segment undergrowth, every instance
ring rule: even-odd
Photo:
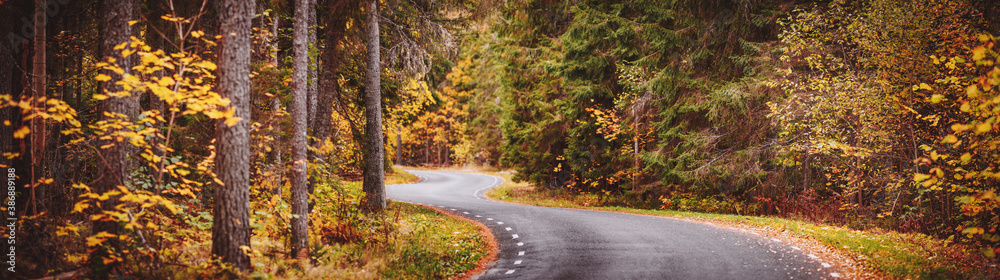
[[[128,275],[140,275],[154,279],[443,279],[459,277],[476,266],[480,259],[489,254],[486,237],[481,235],[477,226],[466,221],[449,217],[431,209],[405,203],[389,202],[386,212],[373,214],[362,210],[360,203],[362,182],[332,180],[318,185],[313,196],[314,208],[310,215],[310,253],[308,259],[296,259],[290,255],[289,236],[290,207],[285,198],[289,195],[287,185],[280,194],[267,192],[271,188],[256,186],[252,192],[258,199],[251,200],[251,254],[251,271],[239,272],[213,258],[211,254],[211,238],[212,215],[192,206],[176,220],[164,220],[162,226],[173,225],[174,232],[161,240],[155,240],[163,249],[159,254],[161,267],[139,262],[127,262],[122,273],[111,275],[110,279],[124,278]],[[58,259],[68,266],[82,267],[86,260],[81,242],[64,242],[66,259]],[[400,170],[386,175],[387,185],[415,182],[418,178],[412,174]],[[78,240],[64,235],[60,240],[67,241]]]

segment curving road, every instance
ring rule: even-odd
[[[520,205],[495,202],[484,197],[484,191],[503,182],[498,177],[476,174],[429,171],[408,171],[424,179],[418,183],[387,186],[387,195],[393,200],[428,205],[444,209],[480,222],[488,226],[496,237],[500,248],[497,262],[479,279],[824,279],[840,276],[820,260],[784,243],[752,234],[676,219],[606,212]]]

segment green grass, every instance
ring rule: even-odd
[[[702,213],[665,210],[651,210],[620,207],[595,207],[601,198],[592,194],[571,194],[538,190],[525,183],[515,183],[510,180],[510,174],[494,174],[508,179],[504,184],[487,192],[487,196],[500,201],[542,206],[575,208],[693,219],[733,225],[741,225],[788,233],[795,237],[815,240],[848,256],[863,265],[862,269],[871,274],[901,279],[996,279],[996,271],[986,272],[984,264],[986,261],[963,245],[950,244],[945,240],[937,239],[921,234],[901,233],[881,230],[859,231],[836,226],[826,225],[780,218]]]
[[[456,277],[475,267],[478,261],[489,254],[485,237],[480,235],[478,227],[469,222],[449,217],[431,209],[405,203],[390,202],[384,215],[372,219],[384,219],[384,226],[390,228],[385,238],[371,237],[358,237],[359,241],[346,244],[328,252],[326,259],[330,260],[335,270],[345,270],[339,275],[348,278],[430,279],[439,279]],[[398,169],[394,172],[386,175],[386,184],[398,184],[414,182],[419,179],[414,175]],[[361,197],[361,182],[346,182],[343,187],[345,191],[355,198]],[[380,235],[379,229],[361,234]],[[319,278],[327,278],[338,274],[318,274]],[[377,222],[370,226],[378,227]],[[378,273],[364,274],[369,271]]]

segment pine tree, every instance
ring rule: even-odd
[[[293,44],[292,105],[292,154],[293,168],[291,177],[292,231],[292,253],[298,257],[306,257],[308,253],[308,221],[307,148],[306,138],[307,128],[307,101],[308,89],[307,72],[309,58],[308,49],[308,10],[316,7],[309,7],[310,0],[295,0],[295,11]]]
[[[365,202],[369,211],[380,212],[386,208],[384,177],[384,149],[382,125],[381,72],[378,0],[372,0],[367,6],[366,26],[367,62],[365,77],[365,104],[366,126],[365,160],[363,190],[366,194]]]
[[[224,120],[218,120],[216,124],[217,157],[215,173],[223,184],[215,187],[215,203],[213,211],[212,253],[241,270],[250,269],[250,259],[244,248],[250,246],[249,196],[250,174],[250,144],[249,140],[250,108],[250,36],[254,7],[252,1],[230,0],[222,0],[220,7],[220,33],[217,90],[221,97],[230,99],[230,106],[236,110],[234,116],[240,119],[234,126],[227,125]]]

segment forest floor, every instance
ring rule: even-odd
[[[362,181],[336,181],[334,189],[317,189],[316,208],[311,215],[310,249],[310,261],[287,257],[287,240],[281,232],[273,233],[271,229],[256,230],[252,240],[252,271],[235,277],[242,279],[451,279],[466,278],[494,257],[490,238],[478,224],[418,205],[389,201],[387,209],[381,214],[367,214],[357,208],[362,194]],[[219,267],[197,262],[208,258],[211,244],[209,235],[203,234],[202,241],[181,250],[190,254],[192,265],[170,271],[159,271],[150,276],[180,279],[219,279],[234,278],[218,270]],[[386,184],[403,184],[416,182],[419,178],[402,170],[386,174]],[[262,220],[254,224],[266,224],[270,221]],[[255,211],[268,211],[256,206]],[[274,208],[284,208],[279,204]]]
[[[464,278],[490,259],[489,236],[484,235],[478,225],[467,220],[451,216],[429,208],[400,202],[388,201],[387,217],[394,223],[390,236],[378,244],[364,244],[364,242],[348,242],[341,244],[325,245],[321,258],[329,263],[302,270],[291,278],[316,279],[328,279],[332,278],[347,279],[437,279]],[[417,182],[418,178],[410,173],[398,169],[394,172],[386,175],[386,184],[401,184]],[[343,189],[351,195],[361,195],[361,181],[356,182],[344,182]],[[342,230],[342,225],[333,230]]]
[[[487,192],[488,197],[497,201],[540,206],[583,209],[668,217],[710,224],[729,230],[743,231],[769,238],[778,239],[824,259],[840,271],[845,279],[1000,279],[1000,271],[996,260],[987,259],[963,245],[917,233],[901,233],[887,230],[875,229],[860,231],[838,226],[782,218],[704,213],[667,210],[656,210],[600,205],[602,200],[598,194],[576,194],[553,191],[537,188],[527,183],[516,183],[511,180],[511,172],[490,170],[477,167],[455,167],[443,171],[488,173],[506,179],[503,184]],[[405,167],[409,169],[428,169]]]

